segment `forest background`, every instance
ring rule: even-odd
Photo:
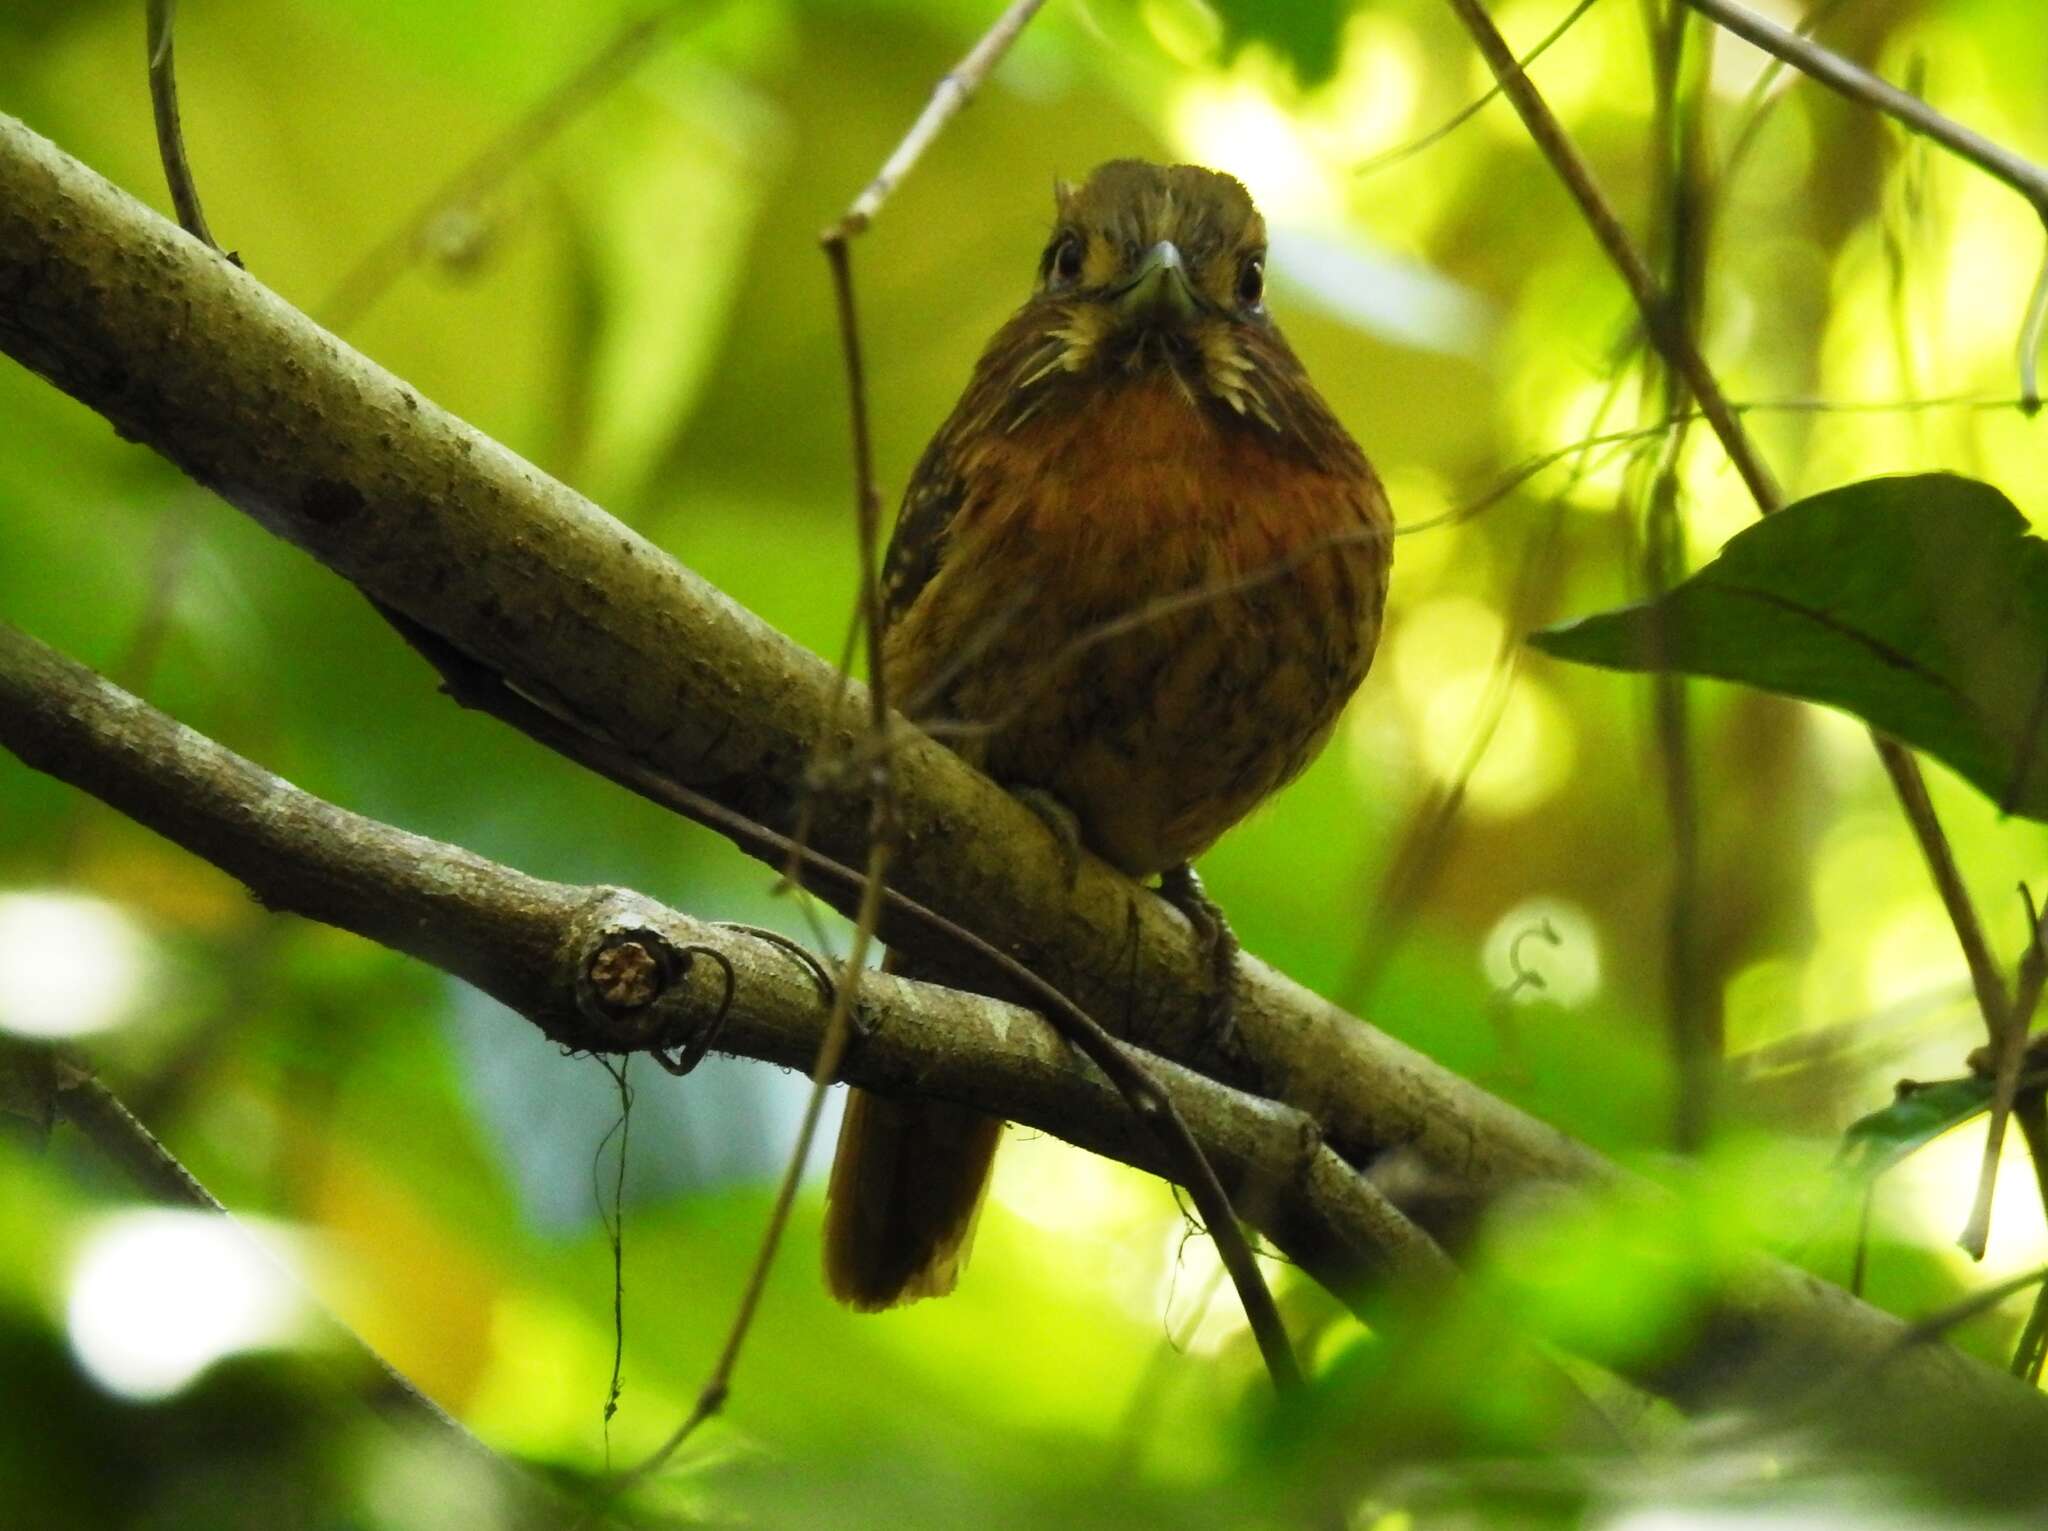
[[[1956,1246],[1981,1182],[1986,1025],[1956,929],[1865,728],[1844,713],[1717,681],[1675,689],[1528,651],[1531,630],[1626,603],[1705,564],[1757,519],[1754,496],[1649,344],[1632,301],[1515,111],[1493,82],[1454,8],[1424,0],[1211,8],[1197,0],[1054,0],[854,245],[878,486],[892,503],[987,337],[1027,292],[1059,177],[1123,155],[1207,163],[1242,177],[1274,227],[1272,307],[1321,390],[1380,467],[1402,529],[1381,656],[1323,759],[1202,862],[1248,950],[1407,1045],[1671,1189],[1503,1205],[1457,1254],[1475,1291],[1569,1354],[1641,1374],[1738,1250],[1769,1249],[2003,1370],[2038,1337],[2032,1288],[1968,1311],[1954,1305],[2048,1260],[2042,1190],[2015,1135],[1978,1262]],[[181,8],[176,52],[188,153],[216,236],[260,280],[436,402],[581,492],[815,654],[842,653],[858,587],[842,340],[818,243],[996,11],[956,0],[626,6],[234,2]],[[684,1417],[727,1332],[806,1099],[802,1078],[718,1055],[684,1080],[632,1063],[630,1132],[606,1064],[562,1052],[474,988],[355,936],[264,911],[234,879],[10,756],[0,760],[0,1028],[73,1040],[110,1088],[361,1337],[492,1448],[577,1480],[642,1458]],[[1725,1447],[1576,1358],[1564,1363],[1641,1456],[1589,1448],[1581,1420],[1446,1324],[1369,1329],[1296,1269],[1266,1267],[1310,1380],[1313,1427],[1272,1409],[1259,1355],[1209,1244],[1160,1180],[1022,1129],[1012,1134],[960,1293],[878,1320],[833,1308],[814,1271],[821,1185],[807,1181],[725,1409],[642,1494],[665,1511],[811,1525],[992,1524],[1603,1523],[1709,1506],[1946,1524],[1964,1488],[1788,1446]],[[1789,500],[1891,472],[1967,474],[2040,516],[2048,474],[2015,352],[2041,260],[2041,220],[2024,196],[1687,12],[1647,0],[1519,0],[1493,9],[1502,32],[1530,74],[1660,274]],[[844,951],[850,929],[720,839],[459,708],[361,595],[20,366],[0,369],[0,616],[315,795],[546,878],[628,886],[702,918],[757,923]],[[36,1524],[388,1524],[513,1523],[519,1497],[464,1452],[382,1429],[291,1349],[307,1296],[138,1203],[86,1134],[0,1148],[0,1373],[17,1406],[0,1425],[0,1488]],[[1762,8],[2020,154],[2048,155],[2048,35],[2020,0],[1871,0]],[[0,13],[0,109],[167,214],[138,5],[11,0]],[[2005,969],[2024,951],[2048,834],[1934,762],[1930,802]],[[1890,1106],[1899,1080],[1969,1079],[1910,1120]],[[45,992],[54,953],[90,980]]]

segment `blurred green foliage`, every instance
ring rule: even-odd
[[[1585,448],[1469,515],[1401,539],[1382,657],[1325,758],[1210,856],[1203,871],[1252,950],[1485,1085],[1667,1182],[1676,1196],[1512,1209],[1476,1238],[1474,1288],[1548,1338],[1613,1358],[1674,1344],[1730,1250],[1766,1245],[1845,1281],[1856,1259],[1858,1200],[1830,1167],[1839,1133],[1908,1075],[1952,1074],[1980,1037],[1953,939],[1866,743],[1842,717],[1714,683],[1690,692],[1700,881],[1680,916],[1730,1057],[1709,1151],[1674,1169],[1663,974],[1673,851],[1645,685],[1516,653],[1531,628],[1639,596],[1654,435]],[[345,336],[824,654],[842,650],[854,577],[843,379],[816,233],[861,186],[995,7],[961,0],[739,0],[688,7],[629,73],[488,174],[459,178],[639,13],[622,4],[208,0],[181,8],[178,53],[190,154],[214,229],[265,283],[317,314],[394,234],[401,259]],[[624,1227],[624,1395],[611,1425],[610,1081],[438,978],[343,936],[270,918],[221,876],[9,760],[0,762],[0,890],[79,890],[126,911],[152,953],[142,998],[89,1052],[142,1117],[232,1208],[297,1230],[321,1297],[489,1442],[571,1480],[645,1452],[679,1418],[718,1350],[792,1125],[797,1082],[736,1064],[677,1082],[638,1071]],[[1657,1507],[1824,1499],[1948,1525],[1941,1500],[1811,1456],[1656,1476],[1619,1466],[1578,1401],[1506,1364],[1478,1324],[1440,1313],[1369,1332],[1293,1271],[1273,1272],[1316,1379],[1304,1418],[1274,1415],[1254,1351],[1164,1186],[1014,1133],[960,1294],[875,1320],[833,1309],[812,1268],[818,1198],[806,1196],[724,1414],[649,1495],[681,1515],[801,1525],[1573,1525]],[[1471,503],[1524,459],[1654,422],[1629,305],[1503,103],[1415,157],[1360,171],[1474,100],[1484,74],[1439,0],[1275,4],[1101,0],[1050,5],[855,251],[882,476],[900,485],[991,331],[1026,292],[1058,177],[1120,154],[1201,159],[1242,175],[1275,226],[1273,307],[1322,390],[1374,457],[1410,527]],[[699,914],[810,930],[757,864],[439,697],[432,674],[340,583],[11,365],[0,369],[0,613],[313,792],[550,877],[628,883]],[[1700,220],[1704,344],[1792,494],[1895,471],[1967,471],[2033,512],[2048,504],[2048,457],[2018,409],[2010,354],[2040,241],[2023,203],[1861,111],[1696,30],[1711,217]],[[48,1526],[493,1525],[490,1493],[355,1408],[349,1383],[292,1355],[247,1354],[154,1404],[109,1395],[66,1348],[80,1252],[133,1192],[72,1133],[0,1144],[0,1521]],[[136,4],[16,0],[0,10],[0,107],[161,208]],[[1821,36],[2023,151],[2048,156],[2048,41],[2025,0],[1905,0],[1836,10]],[[1648,7],[1607,0],[1534,69],[1632,226],[1656,217]],[[1985,1278],[1953,1251],[1980,1142],[1952,1134],[1878,1182],[1865,1290],[1901,1313],[1936,1310]],[[2017,882],[2042,873],[2048,835],[1934,769],[1934,797],[2004,956],[2022,939]],[[1694,430],[1676,459],[1688,565],[1704,564],[1753,514],[1712,443]],[[2024,1165],[2007,1166],[1990,1273],[2042,1260],[2042,1212]],[[1582,1368],[1596,1405],[1638,1440],[1684,1443],[1678,1422]],[[2001,1362],[2028,1310],[2024,1295],[1950,1337]],[[1565,0],[1513,0],[1497,10],[1518,49],[1557,23]]]

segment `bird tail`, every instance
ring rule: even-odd
[[[825,1280],[834,1297],[860,1311],[874,1311],[952,1291],[965,1264],[1003,1123],[968,1108],[931,1100],[895,1101],[856,1089],[850,1092],[829,1185],[824,1237]]]

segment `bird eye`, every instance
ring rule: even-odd
[[[1049,278],[1062,284],[1070,284],[1078,280],[1081,273],[1085,251],[1082,239],[1077,234],[1069,233],[1059,237],[1048,251],[1046,259],[1046,271]]]
[[[1247,307],[1254,307],[1262,300],[1264,284],[1264,259],[1262,255],[1255,255],[1246,260],[1239,275],[1237,293],[1240,303]]]

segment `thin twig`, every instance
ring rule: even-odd
[[[1500,81],[1530,133],[1579,206],[1586,221],[1633,295],[1651,338],[1691,388],[1703,414],[1764,514],[1780,509],[1782,500],[1775,482],[1684,326],[1676,322],[1667,299],[1581,157],[1529,77],[1515,70],[1513,57],[1479,0],[1448,0]],[[1873,731],[1872,738],[1927,861],[1968,963],[1987,1031],[1995,1045],[2005,1039],[2008,1010],[2003,985],[1945,835],[1934,812],[1916,761],[1901,745]],[[1987,1163],[1995,1163],[1996,1147],[1987,1150]],[[2002,1112],[1995,1123],[2002,1135]]]
[[[863,365],[845,240],[827,237],[824,245],[831,266],[849,393],[860,573],[857,605],[871,672],[869,727],[878,744],[871,754],[875,790],[871,802],[869,851],[851,945],[812,1068],[810,1094],[741,1299],[714,1367],[688,1415],[662,1445],[615,1483],[620,1493],[659,1469],[726,1401],[742,1344],[750,1330],[790,1216],[830,1087],[836,1082],[850,1036],[852,1014],[886,894],[886,877],[898,833],[890,753],[886,745],[889,722],[882,651],[882,620],[878,572],[878,497],[874,484]]]
[[[1785,28],[1730,0],[1683,0],[1700,14],[1843,96],[1881,112],[2015,190],[2048,225],[2048,170],[1935,110],[1922,100],[1800,33]],[[2039,408],[2036,368],[2044,324],[2048,324],[2048,260],[2044,262],[2023,321],[2019,345],[2023,406],[2030,414]]]
[[[836,225],[826,232],[825,242],[844,241],[864,231],[907,174],[912,170],[942,129],[963,108],[1046,0],[1014,0],[956,67],[939,81],[928,103],[874,178],[865,186]]]
[[[216,251],[221,250],[206,222],[184,144],[176,84],[174,49],[174,16],[177,0],[147,0],[148,79],[160,157],[178,221],[187,232]]]
[[[1703,990],[1698,933],[1701,882],[1697,799],[1686,678],[1660,664],[1649,679],[1653,727],[1672,848],[1670,882],[1664,914],[1664,947],[1669,1039],[1676,1082],[1673,1138],[1680,1152],[1702,1148],[1710,1123],[1722,1049],[1718,1027]],[[1684,96],[1691,16],[1673,0],[1664,0],[1650,39],[1655,96],[1652,135],[1653,172],[1671,321],[1688,339],[1697,332],[1704,292],[1699,272],[1708,213],[1702,169],[1701,104],[1707,89],[1711,50],[1692,48],[1696,76],[1690,96]],[[1680,471],[1688,436],[1689,388],[1668,358],[1645,381],[1646,402],[1674,424],[1657,457],[1647,490],[1642,565],[1652,604],[1683,577],[1684,543]],[[1653,622],[1652,644],[1663,647],[1663,622]]]
[[[812,1071],[812,1087],[801,1123],[736,1312],[717,1359],[690,1412],[664,1442],[642,1462],[619,1476],[609,1485],[611,1493],[622,1494],[661,1468],[701,1425],[718,1413],[727,1399],[740,1351],[752,1325],[789,1220],[829,1087],[836,1079],[851,1031],[851,1010],[885,893],[890,844],[879,839],[872,845],[854,936]]]
[[[1502,86],[1496,83],[1435,128],[1403,144],[1370,157],[1355,166],[1352,173],[1361,177],[1389,168],[1427,150],[1451,134],[1502,94]],[[1518,71],[1526,71],[1552,46],[1564,36],[1597,0],[1579,0],[1572,10],[1547,34],[1517,61]]]
[[[442,182],[394,231],[367,251],[339,282],[315,315],[325,327],[338,332],[358,323],[418,257],[435,225],[455,211],[473,208],[519,166],[628,77],[650,53],[663,28],[680,15],[680,6],[670,4],[626,24],[595,57],[557,86],[475,156]]]
[[[612,1349],[611,1370],[602,1411],[605,1459],[609,1469],[611,1448],[611,1423],[616,1414],[622,1392],[625,1346],[625,1260],[624,1239],[626,1182],[630,1152],[630,1126],[634,1109],[634,1093],[629,1080],[631,1055],[618,1058],[600,1057],[599,1061],[613,1080],[619,1104],[619,1116],[600,1140],[592,1161],[593,1197],[605,1235],[612,1263]],[[616,1136],[618,1145],[608,1208],[601,1176],[603,1152]]]
[[[1893,742],[1880,740],[1880,756],[1906,812],[1945,908],[1961,942],[1974,991],[1995,1056],[1995,1091],[1977,1188],[1969,1217],[1957,1243],[1975,1259],[1982,1259],[1987,1244],[1993,1194],[2008,1118],[2022,1060],[2026,1028],[2013,1025],[2011,1002],[1949,844],[1936,819],[1923,778],[1909,753]]]

